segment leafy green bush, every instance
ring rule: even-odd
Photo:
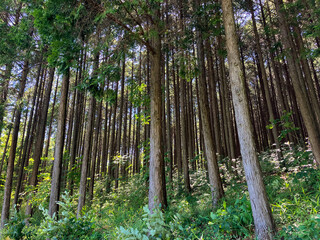
[[[71,199],[67,194],[62,196],[63,201],[58,203],[60,207],[59,216],[58,221],[55,217],[51,217],[46,209],[41,208],[44,215],[44,219],[36,230],[35,235],[33,239],[38,239],[40,240],[49,238],[55,240],[53,239],[66,240],[72,240],[76,239],[81,240],[88,240],[103,239],[103,235],[96,224],[95,219],[95,213],[89,212],[77,218]]]
[[[140,229],[128,228],[126,229],[123,227],[118,228],[117,235],[118,235],[117,239],[137,239],[141,240],[156,239],[170,239],[170,227],[169,225],[165,223],[164,215],[162,211],[159,209],[155,209],[153,213],[150,212],[147,206],[146,206],[142,209],[144,210],[143,219],[143,223]]]
[[[253,220],[250,203],[248,199],[244,196],[241,198],[237,198],[234,204],[227,205],[226,201],[223,202],[222,208],[217,209],[216,213],[211,213],[210,217],[211,217],[210,225],[213,225],[213,229],[217,236],[217,238],[222,237],[226,234],[231,237],[231,236],[240,237],[251,236],[253,233]]]
[[[19,212],[15,208],[13,213],[10,218],[9,222],[5,225],[5,229],[3,231],[3,237],[9,237],[10,239],[19,240],[24,238],[22,237],[26,237],[24,232],[23,231],[24,228],[26,224],[25,217]]]

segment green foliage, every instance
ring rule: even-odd
[[[217,233],[217,238],[219,235],[223,237],[226,233],[228,236],[241,237],[247,237],[253,235],[253,220],[250,203],[248,199],[244,196],[241,198],[239,195],[234,203],[227,206],[227,201],[223,201],[222,208],[217,209],[216,213],[210,213],[211,220],[208,224],[214,225],[215,232]]]
[[[148,94],[147,93],[147,85],[144,83],[139,84],[137,79],[133,78],[134,79],[129,79],[129,84],[130,92],[129,99],[132,103],[134,107],[143,106],[149,106],[150,102],[150,98]]]
[[[72,239],[87,240],[102,239],[103,235],[96,225],[95,219],[95,214],[92,212],[88,212],[81,216],[77,218],[75,209],[72,200],[67,193],[62,196],[62,202],[58,202],[60,209],[58,219],[49,215],[47,210],[41,207],[41,211],[43,212],[44,218],[40,225],[36,230],[34,235],[34,239],[48,239],[46,238],[64,240]]]
[[[9,237],[10,239],[19,240],[26,236],[25,235],[25,233],[23,233],[23,228],[24,228],[26,224],[25,220],[25,216],[22,215],[21,212],[18,212],[15,207],[13,214],[12,213],[9,222],[5,225],[5,229],[3,231],[3,236],[5,237]]]
[[[169,207],[163,212],[157,208],[152,215],[146,206],[148,189],[145,173],[138,174],[128,179],[119,179],[119,188],[115,191],[110,190],[109,181],[106,177],[96,181],[94,196],[90,206],[90,210],[80,217],[76,218],[77,195],[72,198],[64,195],[60,204],[60,212],[57,219],[51,218],[42,206],[29,221],[31,225],[25,226],[24,216],[19,213],[14,213],[5,231],[6,235],[12,239],[75,239],[195,239],[254,239],[254,229],[250,203],[248,199],[247,188],[239,160],[236,159],[236,170],[242,176],[236,176],[227,171],[223,173],[224,181],[225,197],[213,211],[211,204],[210,189],[204,169],[190,172],[191,181],[193,185],[193,191],[191,195],[183,194],[180,181],[176,172],[170,187],[167,192],[168,196]],[[273,159],[274,151],[268,151],[258,154],[264,175],[264,179],[273,214],[278,230],[276,239],[319,239],[320,225],[319,219],[320,205],[320,171],[312,167],[312,160],[310,152],[298,147],[283,147],[283,155],[289,167],[286,172],[279,167],[279,163]],[[48,192],[39,188],[38,191],[41,196],[35,198],[42,198],[47,199]],[[47,201],[34,200],[35,206],[41,203],[44,207]],[[39,179],[45,181],[47,175],[42,175]]]
[[[290,112],[284,111],[282,116],[278,119],[273,120],[270,125],[265,126],[269,129],[271,129],[275,126],[279,126],[281,129],[280,136],[279,134],[278,138],[280,141],[286,137],[290,133],[299,130],[299,128],[295,127],[294,124],[291,119],[292,113],[293,112]]]
[[[48,62],[53,66],[59,67],[60,71],[63,72],[68,68],[73,66],[73,60],[79,53],[82,46],[82,41],[84,41],[89,34],[93,31],[95,14],[85,7],[82,3],[75,0],[70,1],[62,0],[51,0],[45,1],[41,0],[37,1],[25,0],[28,5],[30,12],[34,18],[34,24],[40,35],[42,47],[47,50]]]
[[[299,225],[297,226],[293,224],[283,228],[279,231],[279,238],[284,238],[289,240],[294,239],[304,240],[315,239],[319,239],[320,237],[320,216],[319,214],[317,215],[311,215],[308,219],[304,221]]]
[[[151,213],[146,205],[143,209],[144,210],[143,219],[143,225],[141,229],[140,230],[131,228],[126,229],[121,226],[117,231],[117,235],[118,235],[117,239],[137,239],[141,240],[154,239],[170,239],[170,226],[165,223],[164,215],[162,211],[160,209],[156,209]]]
[[[13,61],[20,60],[24,57],[29,54],[34,42],[32,38],[32,33],[30,30],[32,27],[32,22],[30,17],[23,17],[17,25],[8,26],[6,23],[0,23],[0,64],[2,65],[7,64],[11,64]]]

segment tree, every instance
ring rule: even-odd
[[[203,23],[199,17],[197,17],[197,44],[198,64],[200,73],[199,80],[200,107],[201,118],[202,122],[202,127],[204,139],[205,149],[205,153],[207,158],[208,166],[209,181],[211,188],[212,199],[213,207],[217,206],[218,202],[223,196],[224,194],[217,161],[216,153],[216,149],[214,145],[214,140],[211,129],[208,102],[208,98],[206,82],[206,75],[204,51],[204,47],[202,35],[200,28]],[[200,11],[200,0],[195,0],[195,5],[197,10]]]
[[[253,130],[250,118],[247,98],[246,98],[243,74],[241,70],[241,66],[239,49],[235,26],[232,3],[232,0],[222,0],[223,20],[225,29],[230,75],[230,80],[232,93],[232,97],[235,110],[235,114],[236,120],[240,143],[241,152],[248,188],[252,210],[255,225],[256,235],[259,239],[273,239],[275,227],[265,189],[255,147],[253,136]]]
[[[160,3],[153,2],[154,8],[152,9],[155,13],[153,20],[153,24],[149,27],[152,34],[150,38],[150,42],[152,49],[150,56],[151,67],[150,84],[151,91],[150,94],[151,105],[150,103],[151,120],[150,137],[151,135],[150,144],[150,155],[149,178],[149,209],[152,210],[158,207],[164,208],[167,204],[164,174],[164,165],[163,163],[164,159],[162,139],[162,131],[161,127],[162,115],[161,70],[161,48],[160,7]]]
[[[53,216],[58,210],[57,200],[59,202],[60,186],[61,175],[62,167],[62,163],[64,144],[65,133],[66,117],[67,112],[68,94],[69,89],[70,71],[68,67],[63,74],[63,78],[61,90],[61,96],[59,110],[58,126],[56,135],[55,150],[53,167],[52,172],[51,190],[50,194],[49,211],[50,216]]]

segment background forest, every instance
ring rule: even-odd
[[[1,0],[0,5],[0,173],[1,239],[282,239],[320,239],[320,0],[146,0]]]

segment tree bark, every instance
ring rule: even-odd
[[[241,154],[243,159],[243,164],[247,181],[250,199],[257,237],[259,239],[273,239],[275,228],[274,222],[271,214],[271,210],[267,198],[267,196],[262,177],[261,169],[258,160],[254,143],[252,124],[250,121],[250,117],[247,98],[245,92],[245,85],[243,75],[241,68],[240,56],[236,33],[232,4],[232,0],[223,0],[222,3],[224,27],[225,27],[226,41],[230,71],[230,81],[237,125],[240,141]]]
[[[161,115],[162,111],[161,88],[161,40],[159,30],[156,25],[152,25],[153,35],[149,38],[154,51],[150,54],[151,66],[150,87],[151,92],[150,96],[151,104],[150,106],[151,110],[150,149],[149,183],[149,208],[152,212],[156,207],[165,208],[167,204],[165,189],[165,184],[163,176],[163,154],[161,121],[162,119]],[[161,13],[158,12],[158,18]],[[159,22],[159,19],[154,20]]]
[[[52,174],[51,188],[49,206],[49,214],[52,218],[55,213],[57,213],[58,209],[57,201],[59,201],[60,189],[60,183],[62,166],[62,162],[64,146],[65,130],[67,111],[68,94],[70,75],[70,70],[69,68],[65,70],[63,77],[61,92],[61,96],[59,109],[58,124],[56,136],[55,147],[54,160]]]

